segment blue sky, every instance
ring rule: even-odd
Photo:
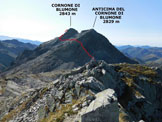
[[[141,45],[162,46],[162,4],[162,0],[0,0],[0,35],[25,38],[34,40],[47,41],[61,35],[65,30],[69,28],[69,16],[59,16],[55,9],[51,7],[51,3],[80,3],[81,6],[77,15],[72,17],[72,27],[79,31],[92,28],[93,23],[95,18],[94,12],[91,11],[93,7],[125,7],[125,12],[120,24],[103,24],[101,20],[97,19],[96,25],[95,26],[95,30],[104,35],[110,40],[110,42],[116,45]]]

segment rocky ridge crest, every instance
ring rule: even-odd
[[[36,122],[37,121],[48,122],[52,121],[61,122],[73,122],[77,121],[86,122],[104,122],[111,121],[115,122],[122,121],[145,121],[149,122],[153,121],[158,122],[162,120],[162,110],[161,106],[162,100],[162,95],[160,94],[162,91],[162,80],[159,76],[158,69],[154,69],[136,64],[133,65],[124,63],[120,64],[108,64],[103,61],[99,61],[95,62],[91,62],[81,67],[74,69],[69,72],[62,75],[57,79],[48,84],[48,85],[26,93],[13,100],[13,104],[12,104],[6,109],[5,113],[1,113],[1,120],[4,121],[12,120],[13,122],[26,121]]]

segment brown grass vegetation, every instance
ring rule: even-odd
[[[1,122],[6,122],[12,119],[13,119],[14,115],[15,116],[22,111],[27,108],[27,107],[30,103],[32,105],[35,101],[32,100],[37,96],[31,96],[28,100],[24,101],[21,105],[17,106],[16,108],[12,110],[7,114],[4,116],[3,117],[0,121]],[[41,90],[38,96],[38,98],[40,98],[45,94],[48,89],[48,88],[45,87],[43,90]],[[19,99],[17,98],[14,100],[16,101]]]
[[[129,122],[129,118],[126,113],[122,112],[120,112],[119,115],[119,122]]]
[[[26,103],[27,105],[28,101],[23,102],[20,106],[19,106],[15,109],[11,111],[7,114],[1,119],[1,122],[6,122],[12,119],[15,115],[19,113],[26,108]]]
[[[143,75],[149,77],[156,77],[157,74],[156,71],[155,71],[150,68],[146,66],[142,66],[137,64],[130,64],[132,65],[128,64],[123,64],[118,66],[120,66],[119,72],[124,72],[128,73],[132,76],[136,76],[134,77],[141,75]]]
[[[60,105],[60,110],[59,108],[54,112],[50,112],[48,116],[49,117],[47,117],[43,119],[39,121],[41,122],[63,122],[63,121],[65,118],[65,114],[67,114],[67,116],[71,116],[72,115],[77,114],[77,111],[73,111],[72,105],[73,106],[74,105],[78,106],[84,102],[82,101],[86,101],[85,100],[84,96],[83,98],[81,98],[77,100],[74,100],[73,98],[72,104],[68,104],[64,105],[65,104]]]

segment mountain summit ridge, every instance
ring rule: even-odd
[[[28,70],[26,71],[37,73],[41,72],[45,72],[54,70],[67,69],[71,69],[75,67],[81,66],[90,61],[91,59],[83,49],[80,45],[80,44],[74,41],[61,41],[60,42],[59,37],[42,44],[34,50],[30,52],[27,56],[23,56],[26,54],[23,54],[19,57],[17,59],[13,68],[19,71],[24,70]],[[62,39],[76,39],[83,43],[84,46],[87,51],[97,60],[103,60],[107,62],[108,63],[124,63],[122,62],[131,63],[137,63],[124,55],[113,46],[106,37],[99,33],[93,29],[81,31],[79,34],[75,29],[71,28],[69,29],[62,35]]]

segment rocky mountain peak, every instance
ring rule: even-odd
[[[67,39],[79,33],[78,32],[78,31],[72,28],[71,28],[67,30],[66,29],[65,35],[64,33],[63,38],[66,38]]]
[[[73,28],[71,28],[67,29],[67,32],[72,33],[78,34],[77,33],[79,32],[77,30]]]
[[[72,28],[68,29],[67,29],[63,36],[64,39],[66,36],[66,40],[67,39],[71,37],[76,36],[77,38],[80,37],[84,36],[88,36],[92,35],[95,36],[99,34],[96,30],[92,29],[84,30],[79,33],[76,29]],[[81,41],[81,40],[80,39],[80,41]]]
[[[16,68],[16,69],[20,71],[26,69],[29,71],[34,72],[45,72],[54,70],[67,69],[71,69],[75,67],[82,66],[86,63],[88,62],[92,59],[99,60],[103,60],[108,63],[121,63],[125,62],[130,63],[137,63],[124,55],[113,46],[106,37],[99,33],[93,29],[81,31],[79,34],[77,30],[70,28],[63,34],[57,38],[54,39],[50,41],[46,42],[42,44],[35,50],[30,53],[31,54],[26,57],[24,56],[20,56],[24,59],[20,58],[19,57],[15,64],[18,64]],[[21,66],[19,65],[22,64]]]

